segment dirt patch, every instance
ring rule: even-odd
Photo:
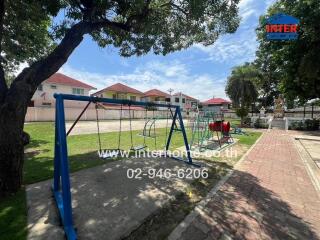
[[[222,162],[203,161],[209,168],[209,173],[207,179],[199,179],[195,180],[182,192],[173,200],[168,203],[163,207],[150,216],[135,230],[127,237],[121,239],[125,240],[133,240],[137,239],[142,240],[151,240],[166,239],[173,230],[194,208],[207,194],[217,183],[232,167]]]
[[[94,121],[79,121],[73,129],[70,135],[89,134],[98,132],[97,131],[97,123]],[[110,121],[100,121],[99,124],[99,128],[101,133],[110,132],[115,132],[119,131],[120,123],[119,119],[118,120]],[[169,129],[171,126],[172,121],[169,120],[167,125],[167,120],[165,119],[158,119],[160,120],[156,120],[155,125],[156,128],[164,128],[167,126]],[[141,130],[144,128],[145,122],[144,120],[132,120],[132,130]],[[122,131],[129,131],[130,129],[130,121],[128,120],[122,120]],[[68,122],[70,123],[66,123],[66,127],[67,131],[72,125],[72,123]],[[187,127],[187,120],[184,120],[184,123]]]

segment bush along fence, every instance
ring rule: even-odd
[[[308,119],[304,120],[295,120],[290,122],[289,126],[289,130],[305,130],[310,131],[319,130],[320,120],[318,119]]]

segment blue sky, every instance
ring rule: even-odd
[[[214,97],[226,97],[224,90],[227,78],[231,71],[232,67],[254,59],[257,44],[255,30],[258,24],[258,20],[259,16],[265,13],[268,6],[272,4],[275,0],[241,0],[239,5],[240,9],[239,13],[242,18],[240,25],[236,33],[221,36],[213,45],[206,47],[199,45],[195,45],[185,50],[163,56],[155,55],[151,53],[144,56],[125,58],[119,56],[117,49],[110,46],[101,50],[97,45],[90,37],[86,37],[79,47],[76,49],[67,62],[59,71],[69,76],[95,86],[98,90],[115,83],[120,82],[126,84],[139,90],[144,91],[155,88],[166,91],[171,87],[176,92],[182,92],[199,99],[204,100]]]

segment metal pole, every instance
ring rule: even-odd
[[[72,239],[72,240],[76,239],[76,234],[73,226],[72,215],[71,197],[70,184],[69,172],[68,159],[67,148],[66,133],[65,124],[64,101],[62,96],[58,96],[56,99],[57,103],[57,119],[56,119],[58,130],[57,128],[58,134],[58,139],[59,143],[58,150],[58,154],[60,157],[60,161],[59,165],[61,173],[61,182],[62,192],[58,191],[54,192],[55,197],[58,208],[59,209],[67,239]]]
[[[177,107],[175,113],[173,117],[172,123],[169,134],[166,146],[166,155],[168,150],[169,150],[169,146],[171,141],[172,134],[175,127],[177,115]]]
[[[77,118],[70,128],[67,133],[67,137],[68,136],[78,122],[84,113],[87,109],[91,103],[90,100],[88,103]]]
[[[183,121],[181,112],[179,106],[176,110],[179,120],[181,129],[182,131],[183,136],[186,149],[187,153],[188,162],[191,164],[192,164],[192,159],[190,151],[189,144],[188,142],[186,133]]]

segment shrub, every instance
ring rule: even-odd
[[[263,120],[259,118],[257,118],[254,124],[254,127],[257,128],[264,128],[264,129],[268,128],[268,124]]]
[[[236,111],[236,115],[241,118],[241,126],[243,126],[244,122],[244,118],[248,115],[249,111],[248,108],[244,107],[240,107],[242,108],[237,108]]]
[[[320,120],[318,119],[308,119],[304,121],[296,121],[291,123],[289,127],[290,130],[305,130],[310,131],[319,130]]]

